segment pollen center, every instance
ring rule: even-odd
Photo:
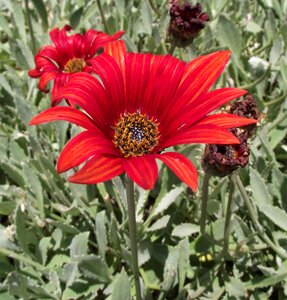
[[[64,72],[68,73],[72,73],[81,72],[86,65],[84,59],[80,58],[73,58],[69,60],[68,61],[64,67]]]
[[[141,156],[148,153],[151,153],[154,147],[158,145],[159,134],[158,125],[153,119],[150,119],[145,115],[137,113],[127,113],[120,117],[119,121],[116,123],[115,128],[114,139],[113,141],[116,147],[120,149],[124,157],[128,157]]]

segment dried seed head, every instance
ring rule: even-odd
[[[189,45],[205,26],[205,22],[209,21],[209,17],[206,12],[202,12],[202,7],[200,3],[196,3],[196,5],[193,5],[188,2],[184,2],[182,5],[180,0],[175,0],[171,2],[170,15],[170,22],[168,26],[168,36],[177,47],[185,47]]]

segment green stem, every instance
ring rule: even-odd
[[[173,43],[172,43],[169,49],[168,54],[173,55],[174,51],[176,47],[177,46]]]
[[[158,9],[156,5],[153,1],[154,0],[149,0],[150,5],[152,9],[157,15],[160,19],[161,16],[161,13]]]
[[[45,272],[45,270],[47,270],[44,266],[40,264],[35,262],[29,258],[28,258],[13,251],[6,248],[0,247],[0,255],[4,255],[8,257],[12,258],[21,262],[27,265],[29,265],[35,268],[39,271],[41,272]]]
[[[279,103],[287,97],[287,93],[284,94],[275,99],[271,101],[263,103],[266,105],[264,106],[269,106]]]
[[[30,13],[28,5],[28,0],[25,0],[25,8],[27,13],[28,25],[31,39],[32,47],[32,51],[35,56],[36,53],[36,45],[34,33],[32,24],[31,19]]]
[[[208,198],[208,194],[209,182],[211,175],[207,173],[205,173],[203,180],[202,191],[202,195],[201,210],[200,227],[200,231],[203,236],[205,234],[205,230],[207,217],[207,210]]]
[[[234,184],[230,177],[229,188],[229,196],[226,211],[225,223],[224,232],[224,241],[223,250],[223,254],[226,255],[228,251],[229,241],[230,234],[231,230],[231,218],[232,214],[231,209],[233,200],[234,188]]]
[[[285,259],[287,258],[287,254],[285,250],[284,250],[280,247],[276,246],[271,240],[264,232],[264,230],[258,220],[257,215],[247,194],[244,187],[238,174],[235,173],[231,175],[231,176],[234,183],[238,188],[240,192],[246,206],[249,213],[249,215],[258,233],[258,234],[267,245],[277,253],[280,257]]]
[[[140,283],[139,276],[138,257],[137,236],[136,216],[135,211],[134,187],[134,183],[127,175],[126,177],[126,191],[128,210],[128,220],[130,235],[131,258],[132,266],[132,268],[134,277],[136,292],[136,300],[142,300],[141,295]]]
[[[242,86],[238,87],[241,89],[246,89],[246,90],[250,89],[255,86],[259,84],[259,83],[265,79],[270,72],[270,68],[268,68],[264,74],[256,80],[249,84]]]
[[[287,116],[287,111],[285,111],[280,118],[279,118],[273,122],[273,123],[269,128],[269,132],[278,126],[281,122],[285,120]]]
[[[108,26],[104,13],[103,8],[102,10],[101,0],[97,0],[97,3],[100,13],[104,27],[105,31],[108,34],[109,33]]]

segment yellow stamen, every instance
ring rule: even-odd
[[[141,156],[148,153],[151,153],[154,148],[158,145],[159,134],[158,125],[153,119],[148,119],[146,115],[144,115],[137,113],[128,113],[123,116],[121,114],[119,121],[115,124],[114,128],[115,132],[113,141],[116,147],[119,148],[122,153],[126,158],[128,157]]]
[[[64,72],[68,73],[72,73],[81,72],[84,68],[86,65],[84,59],[80,58],[72,58],[65,64],[64,68]]]

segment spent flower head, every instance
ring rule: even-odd
[[[232,172],[240,167],[244,167],[248,164],[250,151],[248,145],[248,139],[253,136],[256,130],[256,122],[239,128],[234,124],[234,128],[229,130],[237,137],[241,144],[233,145],[234,144],[226,145],[210,144],[206,146],[202,160],[202,164],[204,171],[211,174],[219,177],[223,177],[228,175]],[[235,115],[257,120],[259,119],[259,113],[256,102],[252,95],[247,95],[244,99],[233,103],[228,109],[228,113],[231,113]]]
[[[209,17],[207,13],[202,11],[202,7],[200,3],[193,5],[186,1],[183,3],[179,0],[175,0],[171,2],[170,12],[169,10],[170,17],[170,21],[168,27],[168,36],[174,44],[178,47],[185,47],[189,45],[205,26],[205,22],[209,21]]]

